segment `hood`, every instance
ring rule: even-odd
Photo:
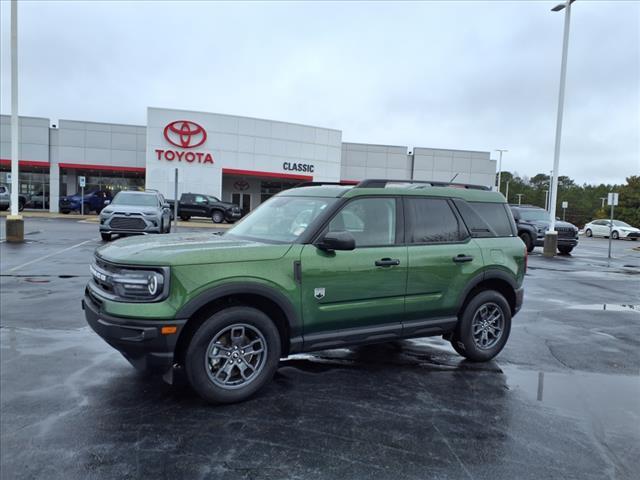
[[[546,220],[537,220],[533,221],[526,222],[534,225],[538,228],[549,227],[550,222]],[[556,227],[573,228],[577,230],[577,227],[576,227],[572,224],[571,223],[559,220],[556,220],[555,225]]]
[[[107,261],[125,264],[167,266],[238,262],[280,259],[291,248],[291,244],[269,244],[252,241],[236,239],[226,239],[222,236],[206,233],[174,234],[130,237],[121,239],[96,249],[96,254]]]
[[[154,206],[149,206],[147,207],[143,206],[123,205],[117,205],[110,204],[105,206],[102,212],[106,214],[111,213],[117,212],[124,213],[132,213],[139,214],[143,212],[150,212],[152,211],[159,214],[159,208]]]

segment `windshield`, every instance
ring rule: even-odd
[[[261,205],[230,230],[227,235],[263,241],[281,243],[293,243],[327,207],[335,202],[337,198],[276,196]]]
[[[549,214],[547,211],[540,209],[541,210],[535,209],[519,209],[521,219],[528,221],[549,221]]]
[[[630,225],[622,221],[616,220],[614,220],[613,223],[615,226],[624,227],[631,227]]]
[[[113,205],[129,205],[134,206],[157,207],[158,203],[157,199],[155,195],[147,194],[143,194],[127,192],[119,192],[115,197],[111,203]]]
[[[211,202],[219,202],[221,201],[217,198],[212,196],[207,196],[208,201]]]

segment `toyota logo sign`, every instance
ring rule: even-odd
[[[194,148],[202,145],[206,141],[207,135],[203,127],[194,122],[186,120],[179,120],[169,123],[164,129],[164,137],[169,143],[177,147],[184,148]]]

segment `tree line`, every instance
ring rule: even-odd
[[[594,185],[585,184],[579,185],[567,176],[558,176],[558,190],[556,214],[561,219],[565,216],[566,220],[580,227],[594,219],[610,217],[610,208],[607,203],[608,192],[619,192],[619,205],[615,207],[614,214],[615,219],[624,221],[633,226],[640,228],[640,175],[627,177],[625,184],[619,185],[604,184]],[[520,176],[515,172],[502,171],[500,191],[506,196],[509,203],[514,204],[533,205],[545,208],[550,184],[550,176],[540,173],[530,178],[526,176]],[[568,208],[563,213],[562,205],[564,201],[568,202]]]

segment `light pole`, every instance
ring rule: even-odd
[[[509,185],[510,181],[508,179],[506,182],[506,188],[505,197],[508,204],[509,202]]]
[[[549,190],[544,190],[545,194],[545,207],[544,207],[546,211],[549,211],[549,205],[548,200],[549,194],[548,196]]]
[[[501,182],[502,159],[503,152],[508,152],[508,150],[504,149],[496,149],[495,151],[499,152],[498,174],[498,192],[500,192]]]
[[[566,0],[565,4],[558,4],[551,10],[555,12],[565,10],[564,28],[560,79],[556,128],[555,140],[554,157],[553,177],[551,185],[549,214],[550,222],[549,228],[545,235],[543,255],[548,256],[555,256],[557,253],[557,233],[555,229],[556,215],[557,189],[562,127],[564,99],[566,79],[566,71],[569,37],[571,4],[575,0]]]
[[[11,189],[10,198],[11,210],[6,222],[6,238],[7,242],[24,242],[24,223],[22,217],[19,213],[19,131],[18,104],[18,70],[17,47],[18,36],[17,35],[17,0],[11,0],[10,36],[11,78],[11,131],[10,135],[11,141]]]
[[[605,202],[607,199],[607,197],[600,197],[601,203],[601,208],[604,209],[605,203]]]
[[[515,195],[518,197],[518,205],[521,205],[521,198],[525,195],[523,194],[519,193]]]

